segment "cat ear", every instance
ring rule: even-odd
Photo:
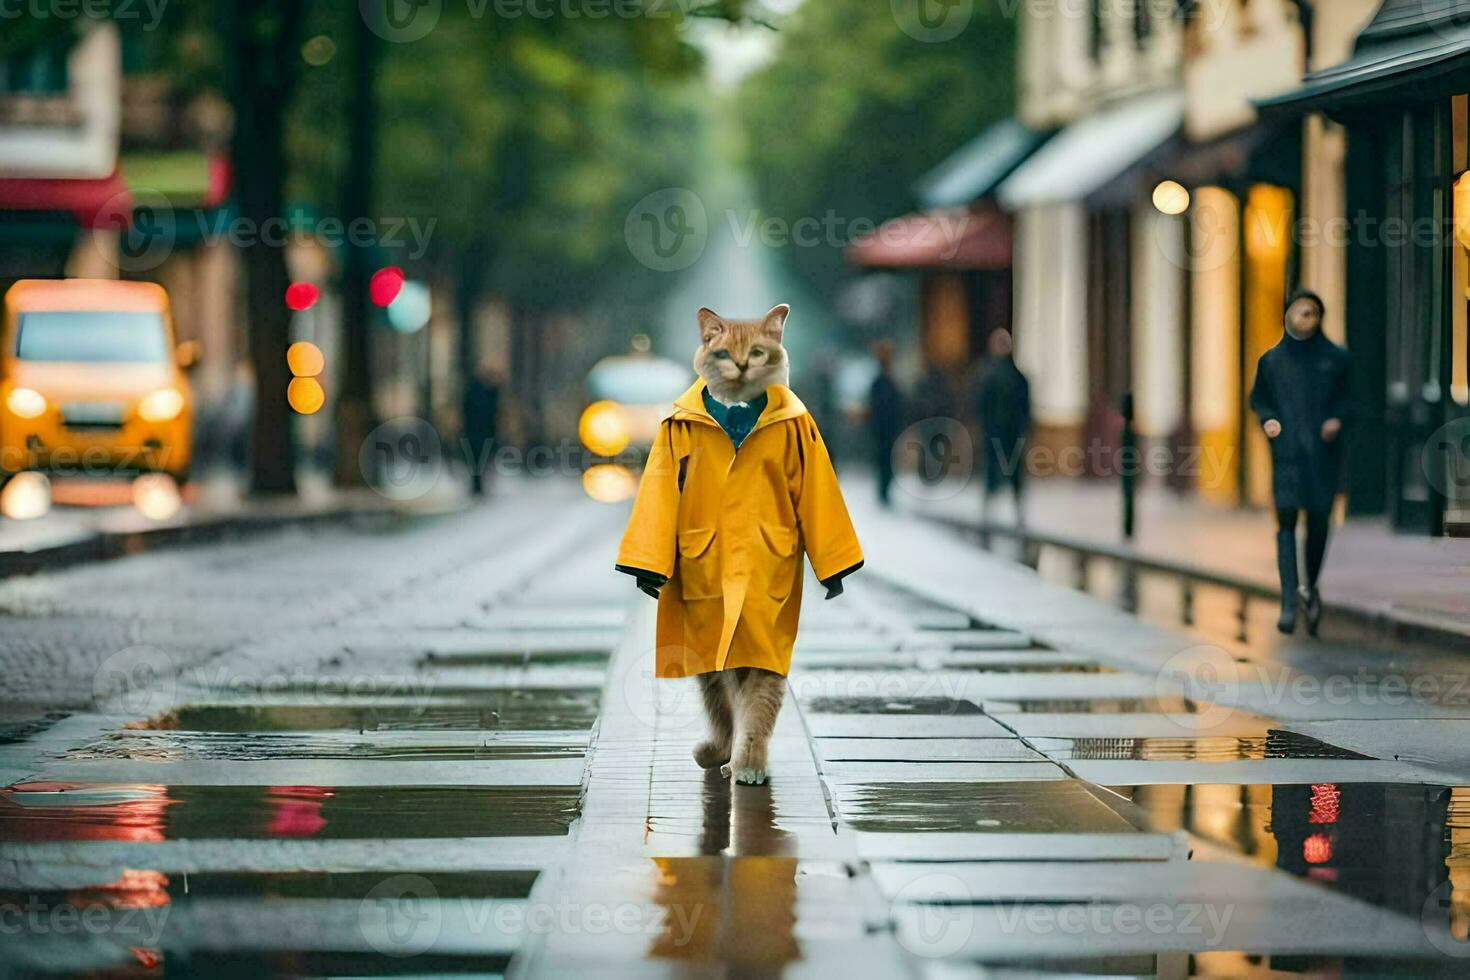
[[[711,310],[707,308],[701,308],[697,315],[701,344],[706,342],[716,333],[722,328],[721,318]]]
[[[790,305],[780,304],[768,312],[763,319],[762,332],[774,337],[779,343],[782,338],[786,319],[790,312]]]

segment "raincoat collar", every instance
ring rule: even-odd
[[[806,407],[790,389],[783,385],[770,385],[766,387],[767,406],[752,429],[752,433],[770,424],[801,416],[807,413]],[[673,418],[699,421],[718,427],[719,423],[713,418],[703,404],[703,393],[707,383],[699,377],[674,403]]]

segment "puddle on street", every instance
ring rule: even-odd
[[[231,704],[182,706],[134,727],[141,729],[229,733],[341,730],[366,732],[426,730],[464,731],[505,729],[531,731],[589,729],[596,720],[600,691],[590,689],[496,690],[480,691],[474,699],[452,703],[304,705],[269,705]]]
[[[803,711],[811,714],[954,715],[975,715],[983,713],[980,707],[971,701],[936,697],[892,698],[838,697],[819,697],[802,702]]]
[[[845,823],[856,831],[893,832],[1092,833],[1133,831],[1134,827],[1075,780],[1015,781],[975,783],[871,783],[834,787]]]
[[[186,839],[321,839],[436,838],[564,835],[580,809],[581,787],[506,786],[476,787],[187,786],[30,783],[0,789],[0,841],[65,841],[98,840],[145,842]]]
[[[452,955],[425,953],[408,956],[349,951],[314,950],[291,952],[227,953],[194,953],[188,956],[167,956],[161,958],[162,973],[168,977],[243,978],[409,977],[456,976],[483,978],[504,977],[509,967],[510,957],[498,955]],[[126,976],[154,977],[161,974],[155,971],[121,975]]]
[[[795,937],[798,863],[795,857],[719,857],[655,858],[654,902],[663,910],[662,927],[649,945],[649,957],[718,966],[722,975],[749,976],[777,976],[784,965],[800,959],[800,949]]]
[[[977,963],[978,976],[1022,980],[1073,977],[1138,979],[1165,975],[1214,980],[1282,980],[1301,977],[1337,980],[1382,980],[1393,977],[1460,978],[1464,973],[1455,966],[1436,961],[1308,954],[1259,954],[1236,951],[1215,951],[1187,954],[1036,958]],[[1187,972],[1179,973],[1187,959]]]
[[[15,717],[8,716],[0,708],[0,745],[17,744],[45,731],[69,715],[65,712],[48,712],[32,714],[19,714]]]
[[[1449,882],[1449,896],[1440,905],[1455,935],[1464,936],[1470,928],[1470,788],[1378,783],[1322,783],[1266,785],[1157,785],[1114,788],[1144,810],[1159,831],[1184,830],[1261,865],[1279,869],[1377,905],[1418,918],[1437,889]]]
[[[1080,698],[1064,699],[984,699],[984,711],[992,714],[1019,713],[1078,714],[1169,714],[1198,713],[1206,706],[1194,700],[1181,697],[1156,698],[1118,697],[1087,699]]]
[[[1212,762],[1281,759],[1317,760],[1367,760],[1371,757],[1337,747],[1310,737],[1280,730],[1272,730],[1264,736],[1234,737],[1186,737],[1122,738],[1090,737],[1070,738],[1038,737],[1031,740],[1032,744],[1051,758],[1060,761],[1141,760],[1148,761],[1203,761]]]
[[[275,761],[291,759],[459,761],[468,760],[534,760],[583,756],[589,739],[585,732],[507,732],[467,737],[457,743],[445,734],[425,736],[421,733],[382,734],[367,742],[362,735],[332,732],[302,733],[236,733],[134,730],[114,733],[86,746],[64,754],[66,760],[202,761]]]
[[[496,666],[508,667],[557,666],[604,666],[608,661],[611,649],[598,647],[593,648],[566,650],[498,650],[443,653],[429,652],[419,660],[419,667],[433,669]]]

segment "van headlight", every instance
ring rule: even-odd
[[[9,410],[19,418],[28,419],[34,419],[44,414],[48,406],[45,398],[41,393],[29,388],[18,387],[11,390],[6,400]]]
[[[138,416],[149,422],[167,422],[178,416],[184,407],[184,396],[175,388],[164,388],[152,392],[140,400],[138,407]]]

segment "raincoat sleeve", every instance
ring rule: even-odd
[[[676,450],[672,421],[665,420],[659,430],[643,472],[631,515],[618,552],[616,569],[643,578],[667,579],[673,574],[676,550],[676,537],[680,490],[678,480],[679,454]]]
[[[857,570],[863,564],[863,554],[844,502],[832,462],[815,422],[808,415],[800,418],[798,444],[802,465],[795,505],[800,531],[815,575],[823,583]]]

